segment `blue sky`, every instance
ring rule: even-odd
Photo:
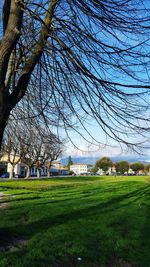
[[[99,155],[114,156],[124,154],[132,154],[132,152],[128,150],[127,150],[123,145],[121,149],[118,144],[114,141],[113,141],[106,136],[98,126],[94,120],[88,118],[88,120],[86,124],[85,123],[85,128],[89,130],[93,137],[93,138],[87,135],[86,131],[83,130],[85,129],[80,129],[80,126],[78,126],[84,138],[80,137],[77,133],[73,132],[69,132],[70,136],[74,145],[68,142],[66,148],[67,146],[65,153],[66,155],[85,156],[89,156],[93,157]],[[119,82],[127,80],[125,81],[128,83],[132,82],[124,76],[119,76],[119,72],[117,75],[113,70],[109,77],[110,79],[114,79],[119,81]],[[136,141],[140,140],[140,137],[132,136],[132,140],[136,142]],[[125,40],[125,36],[120,34],[119,38],[121,38],[123,42]],[[86,138],[92,143],[94,143],[93,145],[92,145],[83,139]],[[98,142],[103,143],[101,144],[96,143],[97,142],[93,140],[94,137]],[[0,8],[2,5],[2,1],[0,1]],[[64,137],[64,132],[62,129],[62,134]],[[129,141],[131,140],[128,136],[127,139]],[[144,75],[139,72],[138,76],[139,75]],[[108,144],[112,146],[107,146],[104,144]],[[125,92],[132,92],[129,90]],[[149,138],[148,134],[147,136],[147,140]],[[75,146],[79,148],[75,148],[75,147]],[[149,153],[149,151],[146,152]],[[147,2],[146,0],[145,3]],[[134,41],[135,42],[138,40]]]

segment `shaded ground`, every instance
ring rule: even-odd
[[[12,233],[7,230],[6,233],[4,230],[0,230],[0,252],[13,251],[17,250],[21,246],[25,244],[26,244],[27,241],[23,239],[21,239],[18,237],[14,235],[12,235]]]
[[[4,208],[8,208],[9,207],[9,203],[7,201],[9,197],[10,199],[10,194],[5,194],[2,192],[0,192],[0,209]]]

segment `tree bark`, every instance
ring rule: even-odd
[[[48,167],[47,174],[48,179],[50,176],[50,169]]]
[[[28,166],[27,167],[27,171],[25,179],[26,178],[27,180],[30,176],[30,169],[32,169]]]
[[[0,104],[0,149],[1,151],[1,146],[2,144],[4,131],[6,126],[9,115],[9,113],[7,110],[7,114],[4,109]],[[1,100],[0,98],[0,102],[1,104]]]
[[[10,93],[9,86],[10,85],[6,86],[6,82],[8,77],[8,71],[11,54],[17,43],[19,39],[21,31],[23,17],[24,7],[24,0],[20,1],[12,0],[4,0],[3,11],[3,31],[4,35],[0,43],[0,150],[2,142],[4,130],[9,116],[11,111],[22,98],[25,94],[29,83],[31,74],[35,67],[35,66],[40,59],[47,40],[49,36],[51,26],[55,8],[59,0],[51,0],[47,11],[45,17],[45,22],[41,29],[38,41],[31,56],[26,63],[21,73],[17,83],[14,91]],[[7,116],[2,112],[4,107],[7,112]]]
[[[20,34],[20,30],[22,25],[22,21],[23,13],[22,8],[19,2],[20,1],[11,0],[11,1],[5,0],[4,4],[3,15],[3,21],[4,29],[5,33],[2,39],[0,47],[0,85],[3,85],[5,81],[7,71],[8,63],[9,65],[9,60],[11,53],[13,50],[19,38]],[[6,14],[6,9],[8,12],[8,8],[9,10],[8,14]],[[7,9],[6,7],[7,4]]]
[[[1,148],[3,138],[4,130],[5,130],[6,122],[7,121],[3,120],[3,117],[2,119],[0,115],[0,150]]]
[[[52,163],[50,161],[49,164],[47,166],[47,177],[50,177],[50,170]]]
[[[37,167],[37,178],[40,178],[40,171]]]
[[[0,82],[0,150],[1,148],[3,137],[4,132],[7,122],[8,119],[10,114],[11,108],[9,104],[9,99],[10,95],[8,91],[6,89],[5,84],[2,84],[2,86]]]
[[[15,165],[13,165],[12,164],[11,169],[9,176],[9,179],[13,179],[13,177]]]

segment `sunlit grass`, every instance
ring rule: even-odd
[[[150,245],[150,186],[146,177],[93,177],[75,177],[37,180],[27,181],[8,181],[0,182],[0,192],[11,195],[7,197],[5,201],[9,204],[8,208],[0,209],[0,233],[2,240],[6,238],[11,240],[13,236],[27,241],[15,251],[7,251],[0,253],[0,267],[55,267],[82,266],[86,267],[105,266],[123,267],[127,266],[150,267],[150,255],[149,251]]]

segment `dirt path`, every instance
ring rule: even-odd
[[[10,251],[14,251],[19,249],[19,248],[27,243],[27,241],[8,232],[4,232],[0,233],[1,238],[0,241],[0,252]],[[10,207],[10,201],[12,197],[13,199],[13,195],[9,194],[6,194],[2,192],[0,192],[0,209],[5,209]]]
[[[0,192],[0,209],[8,208],[10,205],[8,201],[7,202],[8,198],[9,198],[13,195],[7,194],[2,193],[4,192]]]

